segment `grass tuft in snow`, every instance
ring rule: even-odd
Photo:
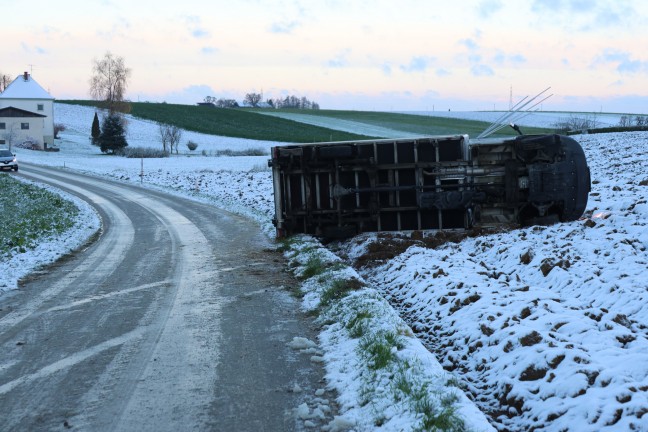
[[[351,320],[346,326],[346,328],[349,332],[349,335],[353,338],[360,338],[367,332],[370,319],[374,317],[372,315],[369,311],[359,311]]]
[[[339,300],[350,293],[351,291],[359,289],[362,285],[361,281],[352,278],[352,279],[334,279],[327,288],[325,288],[321,295],[320,306],[324,307],[328,306],[333,302]],[[340,268],[339,264],[333,268],[333,270]]]
[[[303,244],[303,242],[298,235],[289,237],[281,238],[278,242],[277,251],[284,253],[292,252],[291,253],[293,257],[296,253],[297,246]]]
[[[368,365],[370,369],[382,369],[386,367],[397,359],[396,352],[404,347],[403,338],[388,330],[387,332],[378,332],[366,335],[361,341],[359,345],[360,354],[368,357]]]
[[[393,383],[394,392],[397,398],[397,400],[401,400],[401,393],[404,397],[408,397],[412,395],[414,390],[414,384],[408,376],[405,368],[402,368],[394,378]]]
[[[322,274],[326,269],[325,265],[322,259],[318,255],[312,254],[309,258],[304,269],[301,274],[301,279],[308,279],[315,276]]]
[[[445,394],[440,399],[440,405],[429,397],[429,393],[422,391],[415,396],[416,401],[415,404],[417,412],[422,413],[423,417],[422,423],[417,430],[424,431],[465,431],[464,422],[457,414],[454,405],[458,401],[458,397],[454,394]]]

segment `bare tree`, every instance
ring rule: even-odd
[[[244,101],[254,107],[257,107],[262,98],[262,94],[251,92],[253,93],[247,93],[245,96]]]
[[[558,122],[554,123],[554,127],[560,132],[579,131],[594,129],[598,127],[599,123],[596,115],[576,116],[572,114],[567,118],[561,118]]]
[[[158,123],[159,133],[160,139],[162,143],[164,152],[173,153],[174,149],[177,155],[178,153],[178,146],[182,136],[182,131],[178,126],[162,123]]]
[[[623,127],[627,127],[631,125],[631,119],[630,117],[626,115],[622,115],[619,120],[619,126]]]
[[[66,126],[64,124],[60,123],[55,123],[54,126],[54,138],[57,139],[59,138],[59,133],[64,131],[66,130]]]
[[[182,136],[182,130],[178,127],[173,125],[171,126],[170,127],[170,133],[169,131],[170,140],[171,154],[175,149],[175,153],[178,154],[178,146]]]
[[[238,103],[233,99],[225,99],[221,98],[217,100],[216,105],[217,107],[222,108],[234,108],[238,107]]]
[[[169,144],[169,140],[168,131],[169,125],[168,125],[164,123],[158,122],[158,127],[159,135],[163,148],[163,150],[166,154],[168,151]]]
[[[5,131],[2,135],[2,137],[7,145],[9,150],[11,151],[16,139],[17,139],[18,135],[18,133],[16,129],[17,127],[17,123],[12,123]]]
[[[102,59],[94,59],[93,64],[93,74],[90,80],[90,95],[96,100],[103,102],[110,111],[110,112],[119,111],[123,112],[128,110],[128,106],[124,98],[128,83],[128,80],[131,74],[131,69],[126,67],[123,57],[115,56],[107,51]]]
[[[2,93],[12,81],[12,80],[11,76],[3,73],[0,73],[0,93]]]

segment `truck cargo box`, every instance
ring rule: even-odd
[[[369,231],[463,229],[504,224],[519,224],[523,225],[575,220],[584,212],[590,187],[589,171],[582,148],[573,138],[559,135],[526,135],[496,139],[470,140],[466,135],[337,142],[279,146],[273,147],[269,163],[273,172],[275,211],[274,221],[278,238],[300,232],[334,239]]]

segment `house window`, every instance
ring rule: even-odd
[[[6,124],[4,122],[0,122],[0,130],[2,130],[6,129]]]
[[[43,111],[44,109],[44,104],[37,104],[37,110],[39,111]]]
[[[5,140],[4,139],[0,139],[0,144],[6,144]]]
[[[29,128],[29,123],[23,122],[25,123],[21,123],[21,129],[24,130],[28,130]]]

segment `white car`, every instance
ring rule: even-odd
[[[6,149],[0,149],[0,170],[11,170],[18,171],[18,163],[15,155],[10,151]]]

